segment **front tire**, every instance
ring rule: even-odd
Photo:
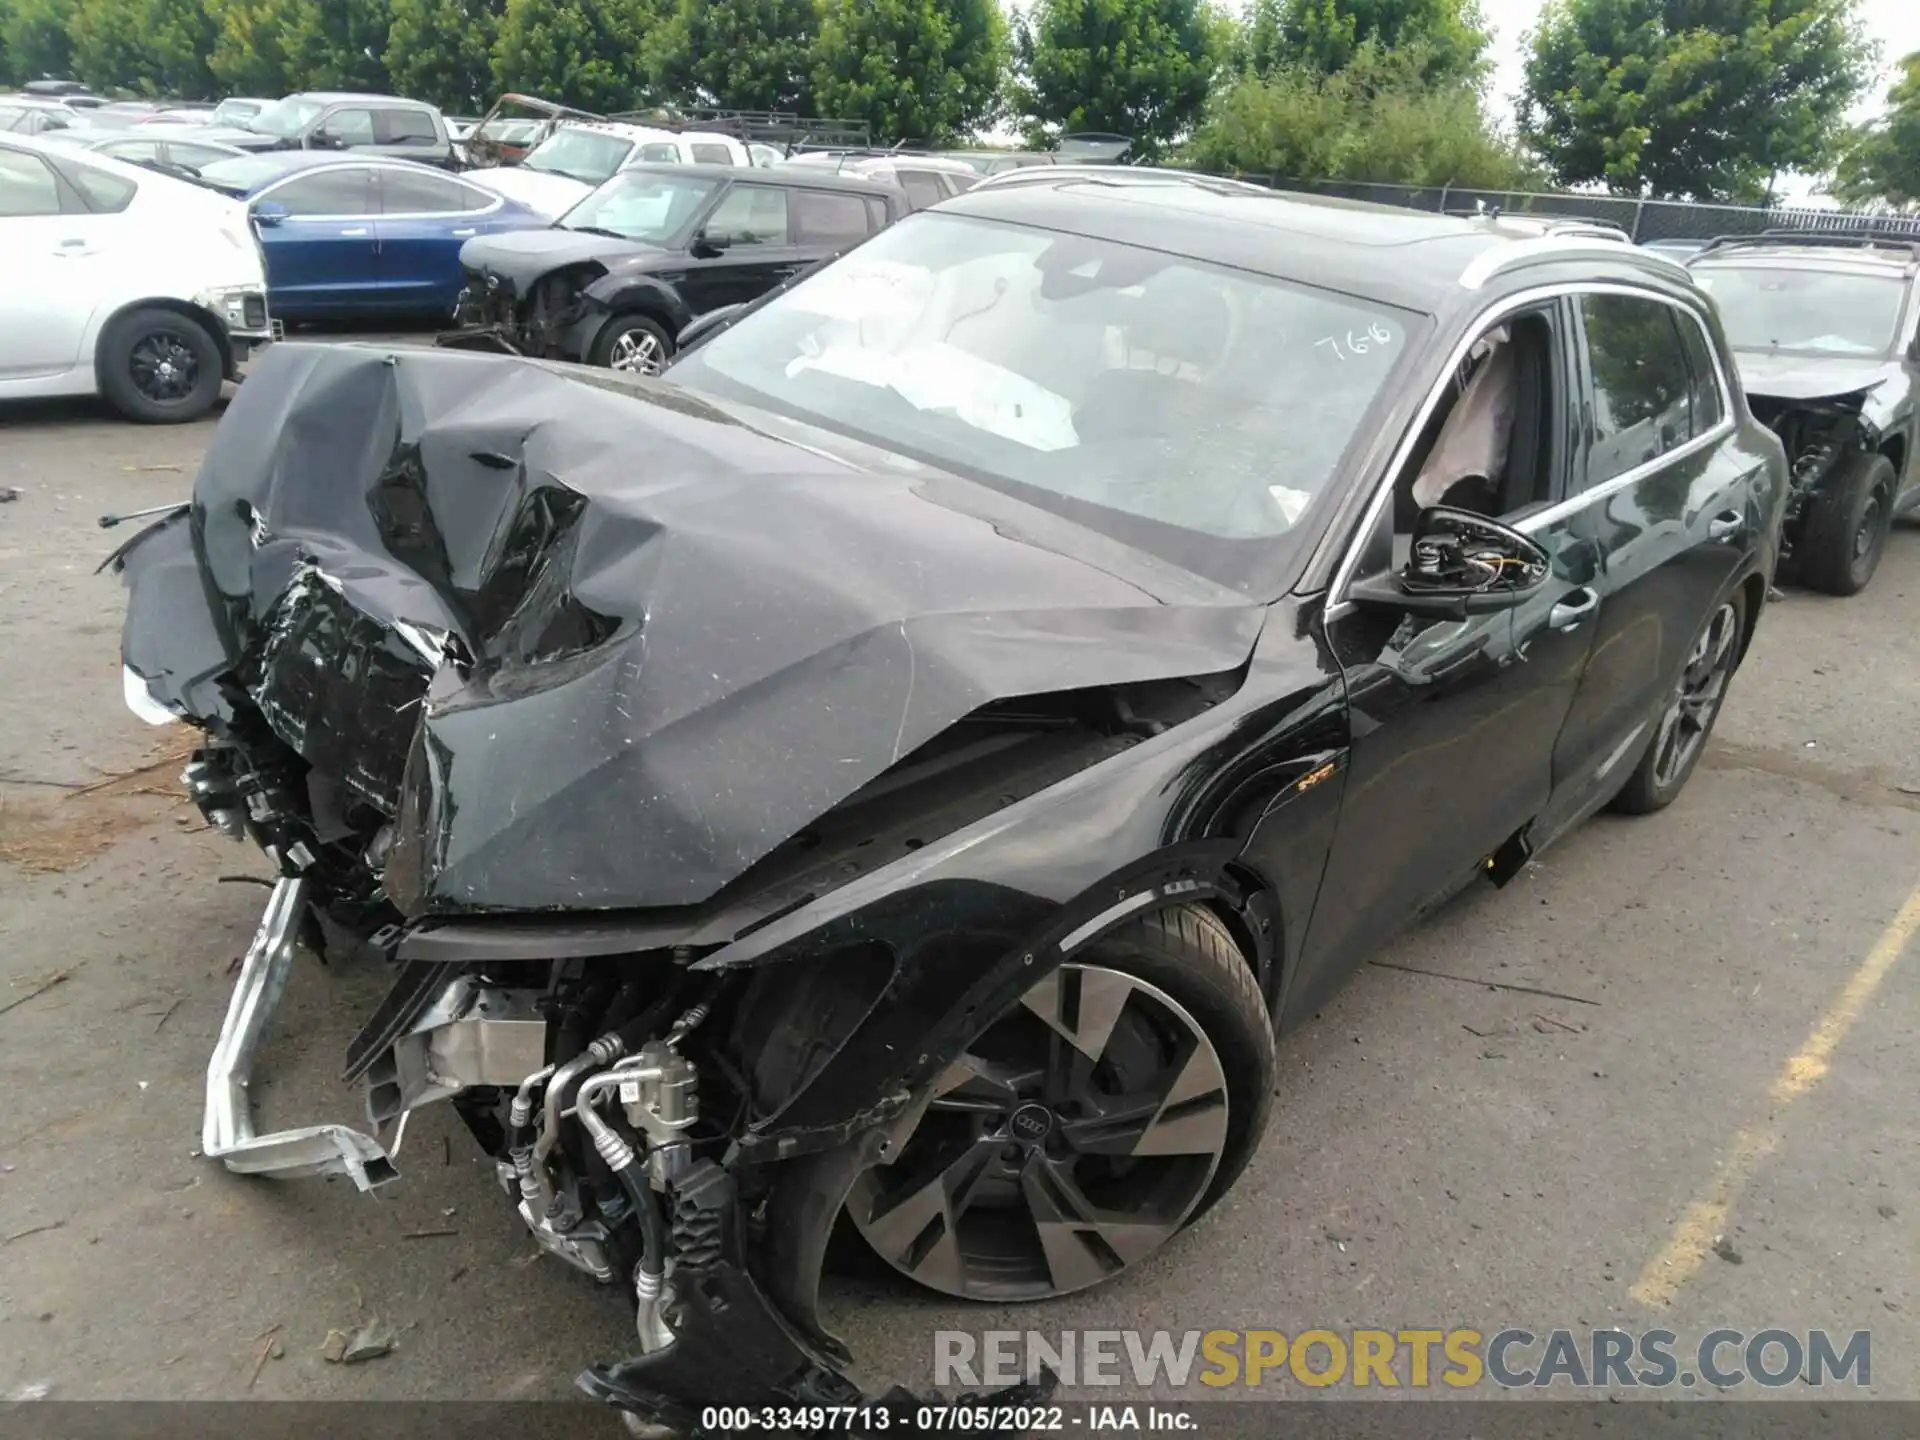
[[[1739,659],[1745,629],[1747,600],[1743,588],[1722,600],[1695,638],[1687,663],[1665,702],[1648,747],[1610,807],[1622,814],[1646,814],[1661,810],[1679,796],[1705,748]]]
[[[1891,528],[1896,475],[1891,459],[1881,454],[1861,454],[1851,457],[1811,503],[1796,554],[1800,578],[1809,588],[1837,596],[1851,596],[1865,589],[1878,568]]]
[[[595,341],[592,358],[594,364],[626,373],[653,375],[659,374],[674,353],[674,346],[664,327],[651,318],[637,315],[616,316]]]
[[[135,310],[113,321],[99,343],[98,370],[101,391],[110,404],[124,416],[139,423],[162,424],[189,422],[205,414],[218,399],[225,369],[221,348],[206,324],[179,312],[156,307]]]
[[[914,1282],[952,1296],[1006,1302],[1051,1298],[1104,1282],[1153,1253],[1221,1196],[1245,1168],[1265,1127],[1275,1076],[1274,1033],[1256,977],[1226,928],[1206,909],[1180,905],[1131,922],[1047,976],[984,1028],[939,1082],[925,1116],[892,1163],[867,1171],[857,1180],[846,1206],[855,1227],[880,1257]]]

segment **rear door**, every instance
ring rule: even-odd
[[[1582,400],[1576,479],[1601,560],[1595,648],[1555,755],[1556,808],[1576,809],[1624,780],[1652,737],[1666,693],[1674,686],[1698,632],[1754,554],[1764,519],[1765,455],[1738,448],[1726,375],[1698,311],[1659,295],[1622,288],[1590,290],[1575,299]]]
[[[374,173],[382,207],[377,221],[379,293],[383,309],[414,314],[448,316],[465,281],[458,257],[463,242],[492,228],[492,221],[502,208],[497,197],[445,174],[410,166],[380,166]]]
[[[0,382],[65,373],[79,363],[81,346],[96,306],[97,276],[107,262],[100,252],[99,217],[89,213],[78,194],[37,154],[0,147],[0,309]]]
[[[269,202],[283,207],[287,213],[278,223],[257,225],[266,257],[271,301],[274,311],[288,318],[346,314],[380,305],[380,282],[377,228],[379,201],[371,165],[347,164],[293,175],[270,186],[254,197],[255,206]]]

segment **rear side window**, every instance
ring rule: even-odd
[[[952,194],[963,194],[979,183],[979,177],[972,175],[962,175],[950,172],[942,172],[946,185]]]
[[[1691,373],[1693,430],[1696,436],[1705,433],[1725,419],[1726,411],[1712,350],[1702,325],[1690,316],[1680,316],[1678,322]]]
[[[680,163],[681,157],[677,145],[663,142],[653,142],[644,144],[638,147],[637,156],[640,161],[648,163]]]
[[[411,108],[394,108],[375,112],[375,132],[380,144],[431,145],[438,143],[438,135],[431,115],[424,111]]]
[[[116,158],[131,161],[156,161],[159,157],[159,146],[156,142],[136,141],[125,141],[101,148],[102,152]]]
[[[62,209],[59,187],[53,172],[39,157],[0,148],[0,218],[11,218],[60,214]]]
[[[876,198],[865,198],[864,203],[868,213],[869,233],[876,233],[887,226],[890,220],[886,201]]]
[[[1674,308],[1656,300],[1614,295],[1591,295],[1581,298],[1593,394],[1586,484],[1589,489],[1651,462],[1692,438],[1691,394],[1692,379]]]
[[[371,181],[371,172],[363,167],[344,167],[298,177],[267,192],[259,199],[283,205],[291,215],[308,217],[329,216],[361,216],[375,213],[378,205]]]
[[[448,177],[396,167],[379,171],[379,180],[383,213],[391,215],[457,213],[482,208],[487,202],[472,188]]]
[[[839,246],[850,245],[864,239],[871,231],[864,198],[856,195],[800,190],[792,194],[795,240],[797,244]]]
[[[69,173],[75,185],[83,194],[90,208],[95,212],[118,213],[127,209],[137,192],[137,186],[131,181],[102,169],[80,163],[72,163],[69,168]]]
[[[729,165],[734,163],[731,151],[724,145],[696,142],[691,145],[691,150],[694,161],[698,163]]]
[[[899,184],[906,192],[916,210],[927,208],[943,200],[946,196],[937,176],[931,173],[914,170],[898,170],[897,175]]]

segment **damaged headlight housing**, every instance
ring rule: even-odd
[[[269,323],[266,295],[261,288],[253,286],[218,288],[202,292],[195,297],[196,303],[220,317],[232,331],[246,333],[267,331]]]
[[[159,726],[175,723],[185,712],[173,709],[155,697],[148,682],[129,667],[123,665],[123,696],[128,709],[137,717],[150,725]]]

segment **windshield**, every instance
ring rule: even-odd
[[[1743,350],[1779,349],[1842,356],[1882,356],[1891,348],[1901,312],[1906,282],[1892,275],[1847,274],[1788,267],[1713,266],[1695,269],[1694,279],[1715,298],[1732,347]]]
[[[1414,316],[1379,305],[1115,242],[932,213],[904,220],[689,354],[672,374],[690,388],[764,407],[992,484],[1243,589],[1274,566],[1274,539],[1289,533],[1330,483],[1364,416],[1404,353]]]
[[[257,132],[290,139],[298,134],[325,108],[320,102],[296,97],[289,97],[269,105],[243,122]]]
[[[566,214],[559,223],[562,228],[598,232],[653,245],[666,245],[689,226],[714,191],[717,182],[690,177],[686,178],[628,170],[605,183]]]
[[[561,129],[533,149],[522,162],[526,169],[567,176],[597,186],[614,174],[627,156],[631,143],[617,136],[581,130]]]

